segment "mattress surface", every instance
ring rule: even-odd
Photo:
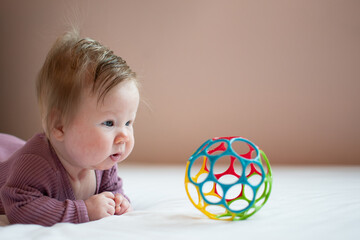
[[[94,239],[104,238],[133,239],[249,239],[358,239],[360,232],[360,166],[342,166],[290,167],[278,166],[272,167],[273,173],[273,183],[271,195],[268,201],[262,209],[246,220],[230,222],[210,219],[193,206],[186,195],[184,184],[185,166],[153,166],[119,165],[119,175],[123,178],[125,192],[131,199],[134,211],[121,216],[112,216],[97,221],[81,224],[60,223],[50,227],[44,227],[36,225],[24,225],[20,224],[8,225],[3,215],[0,219],[0,237],[2,239]]]

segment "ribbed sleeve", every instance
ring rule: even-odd
[[[7,169],[7,177],[0,190],[0,196],[1,202],[10,223],[28,223],[49,226],[59,222],[65,222],[80,223],[89,221],[86,207],[84,201],[75,199],[65,171],[60,162],[53,151],[44,135],[37,135],[32,139],[21,149],[12,156],[7,162],[7,166],[0,164],[0,169]]]
[[[122,180],[118,177],[117,172],[117,167],[116,165],[109,170],[103,172],[101,176],[101,181],[100,179],[101,184],[99,187],[99,192],[109,191],[115,193],[119,193],[123,194],[122,185]]]

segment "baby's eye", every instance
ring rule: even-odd
[[[114,125],[114,121],[109,120],[104,122],[101,124],[107,127],[113,127]]]
[[[124,125],[129,126],[130,126],[132,122],[130,121],[129,121]]]

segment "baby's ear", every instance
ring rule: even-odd
[[[63,125],[55,125],[52,129],[51,131],[54,138],[59,141],[63,141],[64,137],[64,130]]]
[[[51,130],[50,130],[52,135],[56,140],[61,141],[64,139],[64,126],[62,117],[57,113],[59,112],[53,111],[51,115]]]

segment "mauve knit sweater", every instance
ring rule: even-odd
[[[83,200],[76,200],[67,173],[44,134],[38,134],[32,138],[21,148],[16,152],[5,162],[0,162],[0,214],[6,214],[10,223],[19,223],[38,224],[46,226],[50,226],[56,223],[61,222],[81,223],[89,221],[87,209]],[[117,167],[116,165],[110,169],[103,171],[99,170],[95,170],[96,176],[96,194],[106,191],[123,194],[122,185],[122,181],[117,174]]]

